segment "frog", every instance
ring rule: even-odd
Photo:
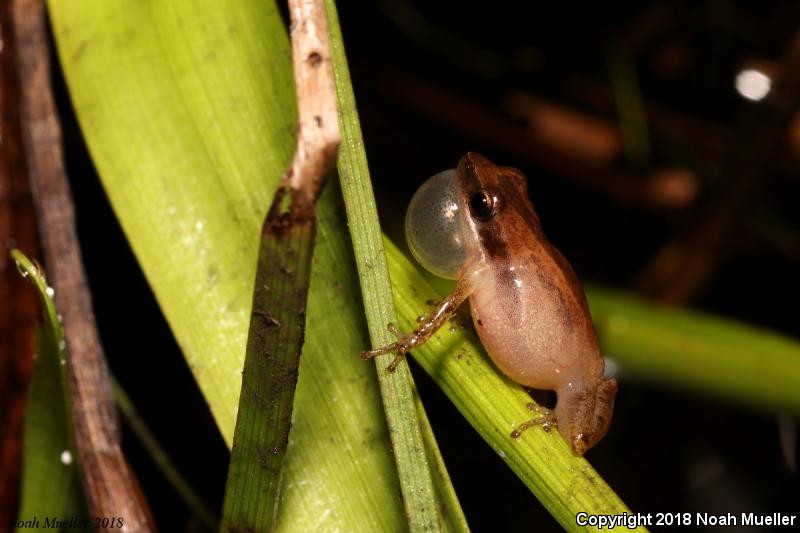
[[[553,411],[528,403],[537,416],[515,428],[510,437],[517,438],[528,428],[541,425],[546,431],[555,426],[576,455],[582,455],[604,437],[610,425],[618,385],[616,379],[604,377],[604,363],[583,289],[570,263],[551,243],[543,232],[538,215],[529,198],[526,176],[516,168],[497,165],[478,153],[469,152],[460,159],[456,168],[436,174],[423,183],[414,195],[407,210],[405,222],[406,238],[413,256],[424,267],[436,275],[456,281],[453,291],[420,319],[413,332],[402,334],[392,323],[387,326],[398,338],[391,344],[362,352],[365,359],[388,353],[397,354],[388,370],[393,370],[408,352],[424,343],[451,318],[467,299],[475,330],[490,359],[503,374],[527,389],[555,391],[557,400]]]

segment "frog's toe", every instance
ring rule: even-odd
[[[394,373],[399,365],[405,358],[406,353],[400,350],[398,350],[395,357],[386,370],[390,373]]]
[[[388,331],[394,335],[395,337],[400,338],[404,335],[403,334],[397,326],[393,323],[388,323],[387,326]]]
[[[397,343],[392,343],[392,344],[380,347],[370,350],[360,352],[361,359],[365,360],[394,351],[397,349]]]
[[[519,438],[524,431],[532,427],[541,426],[544,431],[548,432],[557,426],[556,418],[551,410],[540,406],[532,402],[526,405],[527,408],[538,416],[530,420],[525,422],[519,426],[513,431],[510,433],[512,438]]]

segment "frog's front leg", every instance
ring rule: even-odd
[[[367,351],[361,352],[361,359],[369,359],[383,354],[395,352],[396,356],[387,369],[390,372],[394,372],[398,365],[409,351],[423,344],[445,324],[456,312],[458,308],[469,296],[473,290],[478,271],[471,275],[461,277],[452,293],[435,307],[420,320],[416,329],[409,333],[403,334],[392,324],[388,324],[388,329],[399,338],[394,343]]]

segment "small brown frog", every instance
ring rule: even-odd
[[[468,297],[475,328],[490,357],[502,372],[524,387],[556,391],[557,402],[554,412],[536,409],[538,417],[520,426],[511,436],[517,437],[527,427],[542,425],[548,430],[554,423],[576,454],[583,454],[606,434],[610,423],[617,386],[616,379],[603,379],[604,364],[581,285],[569,263],[543,234],[537,214],[529,201],[525,176],[515,168],[497,166],[480,154],[468,153],[460,161],[457,168],[437,174],[424,183],[414,195],[406,215],[406,236],[414,257],[433,274],[458,281],[453,292],[422,319],[416,331],[400,336],[394,343],[361,354],[366,358],[389,352],[398,353],[393,366],[410,350],[422,344],[445,323]]]

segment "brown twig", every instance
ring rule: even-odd
[[[16,270],[7,252],[10,247],[21,247],[34,256],[38,249],[35,218],[24,160],[20,127],[18,83],[14,61],[14,44],[11,30],[11,15],[8,1],[0,5],[0,36],[2,43],[0,50],[0,152],[0,255],[0,302],[5,302],[0,308],[0,524],[10,524],[16,519],[20,485],[23,421],[25,409],[25,393],[33,371],[33,356],[35,345],[35,328],[40,313],[35,292],[24,286],[25,282]]]
[[[77,238],[71,193],[63,163],[60,128],[50,87],[48,49],[42,0],[13,0],[12,7],[14,32],[17,45],[17,64],[22,91],[23,137],[26,156],[43,242],[44,254],[55,290],[55,295],[66,333],[70,378],[70,387],[76,443],[87,500],[92,516],[123,518],[122,531],[153,531],[155,526],[137,481],[121,450],[119,425],[111,392],[107,366],[98,334]]]
[[[300,200],[300,207],[307,210],[313,204],[320,192],[327,174],[336,162],[340,136],[336,105],[336,96],[331,64],[325,6],[320,0],[288,0],[291,17],[291,28],[292,52],[298,111],[297,139],[293,161],[282,185],[288,184]]]

